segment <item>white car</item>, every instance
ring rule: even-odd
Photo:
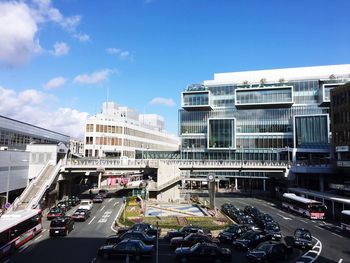
[[[81,200],[81,202],[78,209],[84,209],[91,210],[93,206],[93,201],[91,200]]]

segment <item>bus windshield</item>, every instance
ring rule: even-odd
[[[327,208],[326,206],[321,204],[322,205],[311,205],[309,206],[310,212],[319,213],[325,213]]]

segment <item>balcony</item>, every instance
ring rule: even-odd
[[[210,100],[211,94],[209,90],[202,90],[196,91],[198,90],[192,91],[193,90],[189,91],[186,91],[182,92],[182,108],[186,110],[211,110],[212,108],[210,104]]]
[[[268,87],[246,88],[239,88],[235,90],[235,107],[244,109],[262,108],[288,107],[290,107],[294,104],[293,97],[293,86],[281,86],[279,87]]]
[[[320,106],[329,106],[330,104],[330,91],[334,88],[335,88],[344,84],[345,83],[326,83],[328,84],[323,84],[320,90],[319,91],[319,95],[318,99]]]

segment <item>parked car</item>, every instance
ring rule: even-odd
[[[137,240],[141,240],[143,243],[148,244],[154,244],[156,240],[156,237],[154,236],[150,236],[141,231],[132,231],[132,230],[120,235],[113,235],[108,237],[106,241],[106,244],[114,244],[118,243],[123,240],[128,239]]]
[[[59,201],[56,206],[60,208],[62,208],[66,213],[71,207],[70,201],[69,203],[68,200],[61,200],[63,201]]]
[[[47,220],[51,220],[55,218],[65,216],[65,212],[62,208],[56,207],[54,207],[50,209],[47,215]]]
[[[279,224],[276,222],[269,222],[264,226],[264,230],[263,231],[267,238],[273,240],[281,240],[282,238],[282,236]]]
[[[89,199],[85,199],[81,200],[78,210],[79,209],[84,209],[91,210],[93,206],[93,201]]]
[[[175,257],[177,261],[182,262],[211,262],[232,262],[232,253],[230,249],[226,248],[221,248],[216,244],[198,243],[190,247],[180,247],[175,250]]]
[[[188,247],[190,247],[197,243],[219,243],[219,240],[217,239],[213,239],[210,237],[206,235],[198,233],[192,233],[184,237],[175,237],[171,239],[170,244],[175,247],[183,246]]]
[[[50,236],[64,235],[67,236],[69,232],[71,232],[74,228],[74,221],[71,217],[67,216],[62,216],[64,217],[59,217],[52,220],[50,224],[50,228],[49,232]]]
[[[98,194],[93,197],[93,202],[96,203],[102,203],[104,200],[102,196]]]
[[[294,235],[294,246],[300,248],[310,249],[313,247],[313,243],[312,236],[310,231],[304,228],[299,228],[295,230]]]
[[[72,217],[74,221],[86,221],[88,217],[89,218],[91,213],[90,210],[84,209],[78,209],[73,213]]]
[[[106,259],[113,257],[124,257],[128,255],[135,258],[137,260],[138,260],[142,257],[148,257],[152,255],[154,249],[154,245],[148,245],[144,244],[141,240],[134,240],[126,239],[117,244],[107,245],[101,246],[98,251],[98,255]]]
[[[178,230],[172,230],[168,231],[164,238],[164,239],[170,241],[172,238],[177,237],[184,237],[191,233],[202,233],[211,237],[212,235],[210,230],[204,229],[200,227],[196,226],[189,225],[183,227]]]
[[[258,226],[262,229],[264,229],[264,227],[267,223],[276,222],[270,215],[265,213],[262,213],[255,219]]]
[[[218,238],[219,239],[221,243],[228,243],[232,244],[233,241],[242,235],[250,229],[246,226],[242,225],[231,225],[223,231],[219,233]]]
[[[240,238],[235,241],[233,241],[233,244],[237,249],[246,251],[247,250],[250,248],[254,248],[255,247],[262,242],[267,240],[266,236],[260,231],[258,231],[250,230],[243,234]]]
[[[258,209],[252,206],[245,206],[244,211],[247,215],[250,215],[255,221],[261,213]]]
[[[236,221],[238,224],[245,225],[251,228],[255,228],[255,223],[252,217],[248,215],[245,215],[238,217]]]
[[[98,194],[102,196],[103,198],[107,198],[109,193],[108,190],[104,189],[100,189],[98,192]]]
[[[255,249],[248,251],[247,255],[246,255],[249,261],[254,262],[283,262],[287,260],[289,258],[293,251],[293,247],[288,247],[283,243],[278,242],[274,241],[268,241],[262,243],[258,245]]]
[[[119,228],[117,234],[122,234],[127,232],[128,231],[132,230],[137,231],[141,231],[145,233],[150,236],[154,236],[158,235],[158,238],[161,232],[161,230],[159,227],[158,229],[154,226],[150,224],[146,223],[140,223],[136,224],[132,225],[134,226],[128,227]]]

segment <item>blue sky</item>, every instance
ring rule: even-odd
[[[212,78],[214,73],[236,71],[319,65],[346,64],[350,62],[350,15],[350,1],[344,0],[327,1],[323,0],[294,1],[260,0],[213,1],[197,0],[58,0],[0,1],[0,93],[1,99],[0,114],[78,137],[83,136],[83,125],[87,116],[99,112],[109,90],[109,100],[137,109],[142,113],[156,113],[165,117],[167,132],[177,133],[181,91],[190,83],[199,83]]]

